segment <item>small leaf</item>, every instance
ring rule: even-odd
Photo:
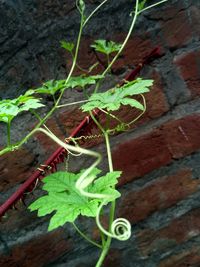
[[[148,0],[143,0],[139,2],[138,5],[138,10],[141,11],[144,7],[147,1]]]
[[[101,75],[88,76],[80,75],[82,76],[78,76],[70,77],[70,78],[66,85],[64,85],[68,88],[72,88],[79,87],[83,88],[88,85],[91,85],[96,84],[96,83],[98,80],[103,78],[103,76]]]
[[[143,110],[144,110],[144,106],[139,102],[137,100],[129,98],[123,98],[121,102],[122,105],[129,105],[138,109]]]
[[[25,103],[20,106],[19,110],[20,112],[25,111],[27,111],[31,109],[37,109],[41,107],[45,107],[44,106],[40,101],[39,99],[28,99]]]
[[[40,101],[40,99],[38,99],[32,96],[32,93],[29,89],[24,95],[20,95],[18,98],[12,99],[1,100],[0,103],[0,121],[7,123],[10,123],[13,119],[15,117],[21,112],[23,111],[27,111],[31,109],[36,109],[44,106]]]
[[[95,49],[98,52],[108,55],[112,53],[117,52],[121,49],[121,44],[118,44],[112,41],[101,40],[102,39],[98,40],[95,40],[95,43],[90,46]]]
[[[36,89],[35,92],[35,93],[44,94],[48,94],[53,95],[58,91],[65,89],[65,80],[50,80],[46,82],[45,82],[42,87]]]
[[[61,47],[65,49],[71,53],[73,51],[74,47],[74,43],[64,41],[63,39],[60,43],[61,43]]]

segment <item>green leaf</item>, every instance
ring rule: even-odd
[[[79,190],[77,190],[75,186],[76,182],[80,177],[84,170],[79,173],[75,174],[67,172],[59,172],[52,174],[48,176],[43,179],[44,184],[43,189],[47,191],[48,195],[43,196],[38,199],[29,206],[30,211],[38,210],[38,216],[43,216],[54,212],[54,214],[50,221],[49,227],[48,229],[49,231],[63,225],[67,222],[74,222],[79,215],[90,217],[94,217],[96,216],[99,205],[103,200],[95,198],[89,198],[84,196],[80,194]],[[92,184],[88,186],[87,191],[95,194],[96,193],[107,194],[110,196],[107,200],[107,202],[111,201],[119,197],[120,193],[116,190],[114,188],[117,182],[117,178],[120,176],[121,172],[112,172],[95,180]],[[100,173],[99,169],[95,168],[89,176],[92,175],[95,177]]]
[[[74,43],[64,41],[63,39],[60,43],[61,43],[61,47],[65,49],[71,53],[73,51],[74,47]]]
[[[95,40],[95,43],[90,46],[95,49],[98,52],[108,55],[114,52],[118,52],[120,50],[121,46],[121,44],[118,44],[112,41],[100,40]]]
[[[29,109],[37,109],[41,107],[45,107],[44,106],[40,101],[39,99],[29,99],[23,103],[19,108],[19,112],[31,110]]]
[[[48,81],[44,83],[43,82],[43,86],[35,90],[35,93],[43,94],[47,94],[54,95],[57,91],[62,90],[65,88],[65,80],[50,80]]]
[[[13,100],[7,99],[9,100],[4,100],[0,101],[0,121],[7,123],[11,122],[11,121],[19,112],[19,108],[14,104]]]
[[[143,0],[139,2],[138,5],[138,10],[141,11],[144,7],[147,1],[148,0]]]
[[[0,103],[0,121],[7,123],[10,123],[14,117],[16,117],[19,113],[23,111],[27,111],[31,109],[36,109],[44,106],[40,101],[40,99],[38,99],[32,96],[32,94],[33,92],[29,90],[24,95],[20,95],[18,98],[12,99],[1,100]]]
[[[117,110],[119,109],[121,105],[129,105],[138,109],[142,110],[144,109],[143,105],[136,100],[130,97],[132,96],[149,92],[149,87],[152,86],[153,80],[147,80],[137,79],[137,80],[130,82],[126,82],[122,87],[118,88],[116,87],[109,90],[103,93],[96,93],[91,96],[88,100],[88,102],[81,107],[83,111],[90,111],[96,108],[107,109],[108,111],[112,111]]]
[[[90,192],[95,193],[99,193],[107,195],[110,195],[109,201],[113,201],[115,199],[120,197],[120,193],[116,190],[114,188],[118,181],[117,178],[119,178],[121,175],[121,171],[115,171],[108,173],[104,176],[103,176],[96,180],[94,182],[89,189]]]
[[[103,77],[102,75],[98,75],[90,76],[80,75],[82,76],[71,76],[66,84],[66,80],[50,80],[44,83],[43,86],[34,90],[35,93],[44,94],[48,94],[53,95],[59,91],[60,91],[71,88],[79,87],[83,88],[88,85],[91,85],[96,84],[97,80],[102,79]]]
[[[101,75],[88,76],[80,75],[82,76],[78,76],[70,77],[70,78],[66,85],[66,87],[71,88],[79,87],[83,88],[88,85],[91,85],[96,84],[97,80],[101,79],[104,77]]]

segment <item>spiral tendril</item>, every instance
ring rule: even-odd
[[[100,215],[102,207],[107,203],[105,202],[103,202],[99,207],[98,212],[97,210],[96,222],[98,227],[101,231],[103,233],[107,236],[121,241],[125,241],[129,239],[131,235],[131,225],[129,221],[127,219],[123,218],[118,218],[114,220],[110,226],[110,231],[105,230],[105,228],[101,225],[100,220]]]

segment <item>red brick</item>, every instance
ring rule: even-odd
[[[198,38],[199,38],[200,32],[200,23],[199,19],[200,13],[200,8],[196,7],[198,6],[192,5],[194,6],[191,6],[190,10],[190,14],[192,22],[191,23],[192,27],[192,31],[195,37]]]
[[[172,158],[180,158],[190,154],[199,149],[200,149],[199,126],[200,128],[200,117],[197,113],[193,115],[187,116],[178,120],[167,123],[162,127],[159,129],[164,132],[163,133],[165,140],[166,143],[170,152],[171,152]]]
[[[39,143],[48,155],[49,155],[55,151],[58,147],[59,145],[44,134],[39,132],[40,133],[35,134],[35,136]],[[58,123],[56,119],[52,117],[47,121],[46,125],[56,136],[62,140],[66,137],[65,134],[65,130],[61,129],[61,128]]]
[[[0,167],[1,178],[0,179],[0,191],[4,191],[20,182],[22,182],[29,176],[33,169],[34,157],[28,150],[24,149],[21,149],[1,156]]]
[[[114,168],[118,170],[122,170],[123,174],[119,184],[123,184],[129,182],[142,176],[156,169],[166,165],[170,163],[173,158],[180,158],[190,154],[200,149],[199,129],[200,127],[200,115],[194,114],[177,120],[166,123],[149,133],[135,139],[130,140],[119,145],[113,152]]]
[[[169,247],[178,245],[187,241],[194,237],[199,236],[200,232],[200,209],[196,209],[184,215],[179,218],[174,220],[167,226],[157,231],[151,229],[147,229],[140,232],[137,236],[137,241],[142,254],[147,255],[152,252],[155,251],[165,250]]]
[[[28,266],[35,267],[41,267],[53,261],[64,254],[69,250],[71,246],[70,242],[68,242],[64,239],[65,233],[61,230],[57,230],[46,234],[35,238],[22,244],[19,244],[13,247],[9,255],[0,255],[0,266],[3,267],[30,267]]]
[[[186,44],[192,39],[192,35],[191,26],[189,22],[188,17],[187,11],[179,11],[176,16],[173,17],[165,22],[161,23],[161,26],[165,42],[167,43],[169,47],[174,48],[181,47]]]
[[[152,88],[150,89],[150,93],[146,94],[146,100],[147,110],[145,114],[144,113],[144,117],[147,117],[148,119],[152,119],[160,117],[162,115],[169,110],[169,107],[165,96],[163,92],[163,88],[161,78],[158,72],[154,71],[153,72],[150,78],[154,80],[154,82]]]
[[[160,131],[156,130],[155,131],[132,140],[120,144],[112,153],[113,157],[114,169],[123,171],[123,173],[119,183],[121,185],[131,181],[140,177],[171,162],[171,154],[165,141],[164,137]]]
[[[20,201],[18,201],[15,205],[15,209],[9,209],[4,216],[0,218],[0,232],[4,233],[4,235],[8,235],[16,231],[21,231],[19,230],[23,229],[32,224],[32,222],[36,220],[36,215],[34,212],[30,212],[25,204]],[[26,201],[27,199],[30,200],[30,198],[32,203],[35,198],[32,194],[26,196]]]
[[[200,246],[196,247],[191,248],[193,249],[187,250],[186,250],[178,254],[172,256],[162,261],[161,262],[158,267],[195,267],[200,266]]]
[[[123,265],[121,264],[120,257],[121,255],[120,250],[116,249],[110,249],[109,253],[106,258],[103,265],[105,267],[122,267]]]
[[[186,170],[181,170],[175,174],[170,176],[163,177],[144,187],[144,189],[130,192],[123,200],[119,210],[120,217],[124,217],[128,219],[131,223],[135,223],[142,220],[146,218],[154,212],[171,207],[172,206],[189,195],[197,191],[200,183],[198,180],[192,179],[192,174],[190,170],[184,169]]]
[[[114,72],[118,69],[124,68],[125,66],[129,66],[131,67],[138,64],[142,62],[145,57],[155,48],[155,46],[151,41],[149,38],[148,34],[145,35],[147,36],[143,35],[143,37],[139,36],[132,36],[129,40],[123,51],[121,56],[116,62],[113,67]],[[119,35],[116,35],[114,39],[116,41],[120,43],[122,43],[126,36],[123,34]]]
[[[200,95],[200,70],[199,72],[200,66],[200,50],[195,50],[197,51],[193,51],[186,53],[182,54],[179,56],[175,57],[174,62],[177,66],[182,77],[186,83],[191,92],[192,96]]]
[[[177,16],[177,15],[183,7],[182,3],[180,2],[178,2],[172,5],[166,6],[163,10],[159,10],[159,13],[158,10],[155,8],[151,9],[151,11],[148,16],[152,19],[157,20],[167,21],[171,19],[172,19]]]

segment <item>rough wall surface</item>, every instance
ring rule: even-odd
[[[200,2],[196,0],[169,0],[168,3],[147,12],[139,18],[136,28],[122,56],[114,66],[114,78],[108,78],[107,85],[112,84],[118,81],[158,44],[163,50],[163,56],[145,67],[140,76],[155,79],[155,83],[147,98],[147,113],[134,129],[111,138],[112,151],[115,169],[123,170],[123,177],[118,184],[123,197],[118,201],[118,215],[129,219],[133,227],[133,234],[129,241],[123,242],[113,241],[111,251],[105,262],[104,267],[196,267],[200,266],[200,193],[199,189],[200,179],[200,69]],[[77,34],[79,17],[73,0],[31,0],[0,0],[0,97],[16,97],[28,88],[38,86],[42,81],[64,77],[70,66],[70,59],[59,46],[59,41],[63,39],[75,40]],[[52,232],[47,233],[48,217],[37,218],[35,213],[30,213],[22,203],[17,203],[17,210],[10,210],[0,223],[0,267],[94,267],[99,254],[98,250],[89,245],[79,237],[69,225]],[[38,135],[19,151],[3,156],[0,162],[0,187],[2,203],[55,148],[54,144],[42,136]],[[89,47],[94,38],[107,38],[122,42],[129,27],[132,1],[120,0],[111,2],[102,9],[85,30],[79,58],[80,65],[86,67],[96,60]],[[83,117],[77,107],[58,113],[49,120],[48,125],[60,137],[67,136]],[[34,117],[27,115],[15,121],[12,139],[16,140],[35,124]],[[96,232],[93,224],[81,218],[78,224],[95,238]],[[89,161],[84,158],[80,161],[70,160],[71,168],[76,170]],[[38,189],[24,199],[27,206],[42,192]],[[65,97],[72,101],[82,98],[82,93],[67,92]],[[135,114],[126,109],[119,115],[128,122]],[[92,146],[105,154],[105,149],[101,141],[96,141]],[[93,9],[99,1],[88,1],[88,9]],[[3,147],[5,129],[1,125],[1,144]],[[106,169],[106,161],[101,164]],[[51,100],[47,99],[47,105]]]

